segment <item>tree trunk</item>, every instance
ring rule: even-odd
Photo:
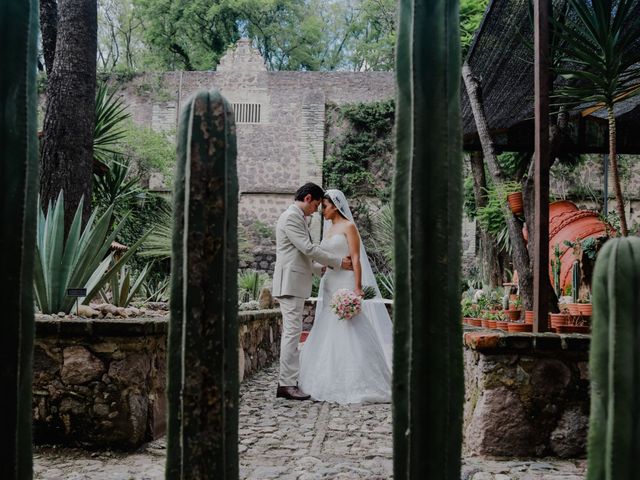
[[[616,127],[616,121],[613,109],[613,107],[608,107],[609,137],[609,156],[611,163],[615,196],[616,196],[617,209],[620,220],[621,235],[626,237],[628,234],[628,230],[625,212],[624,199],[622,193],[617,158],[617,153],[616,140],[617,136]]]
[[[52,71],[54,61],[56,45],[57,29],[58,15],[57,0],[40,0],[40,25],[42,41],[42,45],[45,63],[46,72],[49,76]]]
[[[503,263],[501,259],[502,256],[497,246],[494,238],[483,228],[479,225],[478,229],[481,243],[480,252],[483,267],[482,271],[483,283],[489,285],[493,288],[503,285]],[[469,157],[472,172],[475,202],[478,209],[487,205],[486,182],[482,152],[472,152]]]
[[[65,231],[69,229],[74,213],[80,202],[84,197],[83,221],[87,221],[90,213],[93,154],[93,141],[95,109],[97,30],[97,0],[60,0],[59,5],[59,17],[55,57],[47,88],[47,98],[41,159],[41,200],[46,209],[48,201],[54,201],[62,189],[65,197]]]
[[[462,68],[463,79],[470,102],[483,151],[489,171],[498,187],[504,183],[504,176],[497,161],[492,139],[489,132],[482,102],[480,84],[472,75],[469,65],[465,62]],[[522,233],[522,222],[515,217],[509,210],[505,199],[503,207],[512,247],[512,258],[513,264],[518,273],[520,291],[525,309],[532,309],[533,303],[533,276],[528,253]]]

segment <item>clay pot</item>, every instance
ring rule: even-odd
[[[504,331],[508,331],[508,327],[510,323],[511,322],[505,321],[496,321],[496,328]]]
[[[510,321],[514,321],[514,322],[519,320],[521,316],[521,311],[519,310],[515,310],[509,309],[511,310],[505,310],[505,312],[508,316],[510,320]]]
[[[562,325],[566,325],[568,320],[568,315],[566,314],[560,313],[558,314],[554,313],[550,313],[549,316],[549,323],[551,328],[553,329],[557,329],[557,327]]]
[[[525,311],[525,323],[529,324],[533,324],[534,318],[534,312],[532,311]]]
[[[469,321],[470,322],[469,324],[476,327],[481,327],[482,325],[482,320],[479,318],[470,318]]]
[[[576,259],[573,254],[573,249],[564,244],[564,240],[575,241],[578,237],[582,240],[592,237],[599,237],[606,234],[605,224],[601,221],[597,212],[585,210],[579,210],[575,204],[567,200],[551,203],[549,207],[549,260],[553,259],[554,245],[559,244],[562,253],[560,259],[561,263],[560,276],[560,285],[562,289],[572,282],[572,266]],[[549,271],[550,279],[553,285],[553,273],[549,262]]]
[[[509,204],[511,211],[516,215],[522,215],[524,210],[523,209],[523,199],[522,192],[515,192],[507,195],[507,200]]]
[[[581,333],[586,334],[590,333],[590,327],[586,325],[560,325],[556,328],[558,333]]]
[[[530,324],[517,322],[510,322],[508,326],[508,331],[511,332],[532,332],[532,327],[534,327]]]
[[[572,316],[579,316],[580,314],[580,304],[576,303],[569,303],[571,304],[567,304],[567,309],[569,310],[569,314]]]
[[[592,316],[592,306],[591,302],[586,304],[577,304],[578,306],[578,310],[580,315],[584,317],[588,317]]]
[[[492,329],[496,328],[496,320],[482,319],[481,322],[482,327],[485,328]]]

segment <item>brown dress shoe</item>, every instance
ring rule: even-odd
[[[280,398],[284,398],[292,400],[306,400],[310,398],[310,395],[304,394],[299,388],[295,386],[277,386],[277,392],[276,397]]]

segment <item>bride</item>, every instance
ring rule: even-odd
[[[328,190],[323,200],[323,215],[325,220],[324,237],[321,243],[322,248],[339,256],[351,256],[353,271],[327,269],[321,280],[313,328],[302,348],[300,358],[299,388],[316,400],[334,402],[342,404],[368,402],[391,402],[391,390],[392,323],[384,305],[363,245],[344,194],[338,190]],[[365,285],[375,287],[376,297],[362,302],[361,313],[348,320],[339,319],[330,309],[331,298],[337,290],[347,288],[362,296]]]

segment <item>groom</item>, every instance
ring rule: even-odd
[[[310,296],[312,287],[312,272],[321,265],[314,266],[312,262],[338,269],[352,269],[351,261],[349,257],[341,258],[328,253],[312,242],[306,218],[316,212],[323,199],[324,192],[321,187],[313,183],[307,183],[299,188],[295,194],[295,201],[279,218],[276,228],[276,262],[273,280],[273,295],[279,300],[283,321],[283,328],[281,341],[279,381],[276,396],[294,400],[305,400],[311,397],[297,388],[297,380],[299,369],[299,353],[297,349],[302,328],[302,317],[305,299]]]

